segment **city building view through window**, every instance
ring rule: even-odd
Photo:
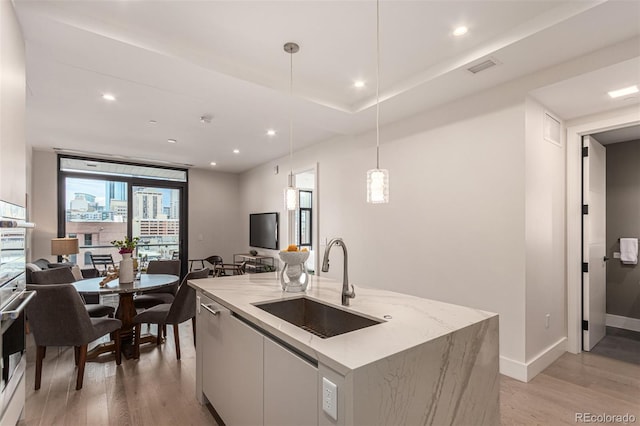
[[[141,261],[178,258],[180,231],[180,189],[144,186],[131,186],[131,200],[128,199],[129,190],[127,182],[119,181],[65,177],[65,232],[68,237],[79,238],[80,253],[71,257],[71,261],[82,267],[92,267],[91,255],[100,254],[111,254],[116,263],[120,258],[117,249],[110,242],[114,240],[122,240],[127,234],[130,226],[132,237],[141,237],[136,254]]]

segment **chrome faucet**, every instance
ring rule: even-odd
[[[356,297],[353,285],[351,285],[351,290],[349,290],[348,273],[348,255],[346,246],[342,238],[333,238],[327,245],[325,249],[322,266],[322,272],[329,272],[329,254],[332,246],[337,245],[342,247],[344,256],[343,275],[343,281],[341,302],[343,306],[349,306],[349,299]]]

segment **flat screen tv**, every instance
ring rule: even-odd
[[[279,217],[277,212],[273,212],[271,213],[262,213],[250,214],[250,246],[253,247],[277,250],[279,249],[278,227],[279,221]]]

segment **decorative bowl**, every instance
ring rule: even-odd
[[[292,265],[296,265],[304,263],[308,259],[310,252],[306,251],[307,252],[298,251],[294,252],[280,251],[279,254],[281,260],[285,263]]]

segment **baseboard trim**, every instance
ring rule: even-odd
[[[567,349],[567,337],[563,337],[548,347],[527,363],[527,382],[532,379],[558,359],[561,355],[565,353]]]
[[[502,374],[523,382],[527,382],[526,365],[523,363],[500,355],[499,366],[500,374]]]
[[[502,356],[500,358],[500,373],[523,382],[528,382],[545,369],[561,356],[567,349],[567,338],[563,337],[542,351],[530,361],[524,363]]]
[[[634,331],[640,332],[640,319],[621,316],[610,314],[606,314],[606,326],[624,329]]]

